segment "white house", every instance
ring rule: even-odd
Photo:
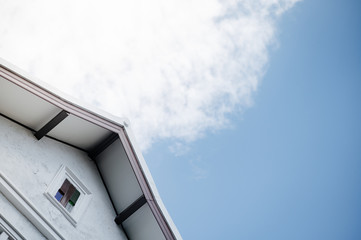
[[[182,239],[161,200],[143,157],[136,145],[128,121],[78,104],[74,100],[28,75],[0,58],[0,240],[7,239],[127,239]]]

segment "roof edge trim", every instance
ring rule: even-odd
[[[177,228],[165,207],[161,199],[150,172],[141,152],[138,148],[136,144],[131,144],[136,142],[130,127],[128,126],[121,130],[121,134],[119,136],[122,142],[127,155],[134,172],[134,173],[137,178],[144,195],[153,214],[166,239],[176,239],[181,240],[182,238]]]
[[[95,124],[115,132],[129,124],[129,120],[126,118],[120,118],[88,105],[64,93],[44,82],[31,76],[27,73],[8,62],[0,58],[0,76],[33,94],[54,105],[74,115],[89,121]]]

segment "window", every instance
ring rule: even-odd
[[[89,203],[91,199],[91,193],[88,189],[76,176],[68,167],[62,166],[61,167],[47,189],[45,195],[64,215],[71,223],[75,226]]]
[[[71,211],[75,205],[80,195],[80,192],[70,183],[68,179],[65,179],[64,183],[62,185],[57,192],[54,197],[60,202],[62,206],[64,206],[70,213]]]

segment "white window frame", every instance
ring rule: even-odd
[[[59,209],[63,214],[71,223],[75,228],[81,216],[84,212],[92,198],[92,193],[88,189],[76,176],[68,167],[62,165],[58,171],[46,190],[45,195],[55,207]],[[81,193],[78,199],[76,204],[70,212],[63,206],[62,207],[61,203],[54,197],[64,182],[67,178],[71,184]]]

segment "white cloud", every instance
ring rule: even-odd
[[[97,1],[85,0],[73,1],[65,0],[60,2],[40,0],[30,1],[2,0],[0,11],[0,56],[29,72],[41,79],[74,96],[80,98],[116,115],[128,117],[131,121],[137,138],[144,150],[155,140],[165,138],[175,138],[182,141],[189,141],[199,138],[206,130],[223,128],[228,124],[227,114],[249,107],[252,102],[252,93],[256,90],[268,60],[267,51],[275,36],[275,22],[282,13],[295,4],[296,0],[248,0],[234,1],[200,0],[116,1],[109,0]]]
[[[181,142],[176,142],[174,143],[168,147],[170,152],[174,154],[174,156],[178,157],[182,156],[186,154],[190,151],[190,146],[187,145]]]

